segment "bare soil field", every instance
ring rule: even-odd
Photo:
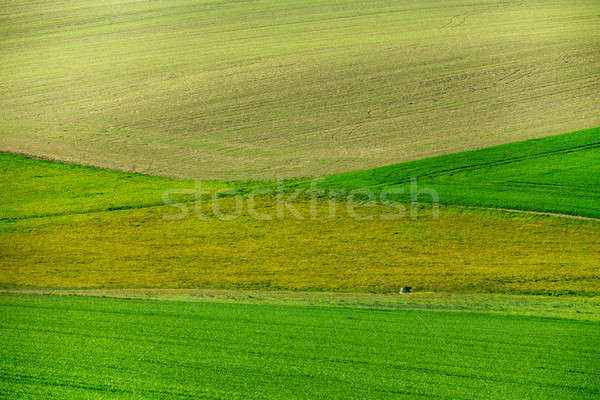
[[[163,2],[90,1],[86,2],[2,1],[0,17],[0,149],[82,164],[175,177],[202,179],[263,179],[312,176],[366,168],[591,127],[600,125],[600,30],[600,4],[597,0],[521,1],[344,1],[299,1],[223,2],[182,0]]]

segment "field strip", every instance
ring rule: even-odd
[[[185,179],[177,176],[171,176],[155,175],[142,172],[134,171],[125,168],[105,167],[99,164],[89,163],[82,160],[77,162],[72,162],[56,157],[49,156],[38,153],[34,153],[19,151],[15,151],[4,149],[0,149],[0,154],[6,154],[20,156],[35,160],[68,165],[76,167],[83,167],[96,169],[106,171],[126,173],[158,178],[179,179]]]
[[[514,157],[502,160],[494,161],[487,163],[482,163],[457,167],[439,171],[418,175],[417,178],[426,178],[437,177],[454,173],[481,169],[496,166],[513,164],[513,163],[530,160],[542,158],[552,155],[561,154],[566,154],[600,148],[600,142],[577,146],[569,148],[544,152],[526,156]],[[400,184],[409,183],[412,178],[409,178],[391,183],[387,183],[384,185]],[[378,184],[373,187],[382,186]]]
[[[485,163],[481,163],[470,165],[466,165],[418,175],[417,178],[423,178],[436,177],[448,174],[470,170],[474,170],[501,165],[506,165],[518,162],[542,158],[548,156],[559,154],[565,154],[596,149],[600,148],[600,141],[583,145],[575,146],[561,149],[542,152],[530,155],[514,157]],[[95,165],[83,163],[75,163],[59,160],[61,159],[31,153],[21,152],[17,152],[0,149],[0,154],[9,154],[21,156],[33,159],[75,166],[87,167],[118,172],[132,173],[149,176],[156,176],[142,173],[110,168],[106,168]],[[410,183],[410,178],[392,182],[386,182],[382,185],[393,185],[406,183]],[[374,185],[369,185],[369,187],[377,187],[382,186],[381,182]],[[157,176],[163,178],[181,179],[177,177]],[[390,166],[383,166],[381,168],[392,167]],[[272,183],[274,181],[264,181]]]
[[[204,302],[328,307],[374,308],[381,309],[416,309],[431,310],[484,312],[596,321],[600,321],[600,296],[581,297],[571,296],[549,296],[514,294],[468,293],[424,292],[405,294],[386,294],[364,293],[255,290],[233,290],[202,288],[175,288],[171,289],[155,288],[80,289],[44,288],[2,288],[0,294],[21,295],[44,295],[83,296],[185,302]]]
[[[96,209],[83,211],[59,213],[26,216],[7,218],[6,217],[0,218],[0,222],[13,222],[27,220],[82,215],[97,214],[107,212],[118,211],[139,210],[143,209],[156,208],[166,206],[163,202],[134,206],[124,206],[110,207],[106,209]],[[492,207],[474,206],[455,204],[444,204],[445,207],[452,208],[460,208],[478,210],[503,211],[504,212],[526,214],[551,217],[572,219],[588,221],[600,222],[600,218],[582,216],[549,212],[503,208]],[[181,201],[180,204],[188,205],[193,205],[195,201]]]
[[[409,398],[467,399],[597,399],[599,321],[442,310],[394,309],[210,302],[159,301],[48,295],[0,295],[0,307],[3,317],[0,323],[0,370],[9,372],[0,375],[0,391],[8,398],[154,398],[237,399],[306,398],[341,399]]]
[[[503,208],[489,207],[476,206],[458,205],[447,205],[451,207],[481,210],[485,210],[500,211],[512,213],[529,214],[533,215],[572,219],[590,221],[600,222],[600,218],[589,217],[574,215],[557,213],[549,212],[538,211],[524,210]]]
[[[85,215],[92,214],[115,211],[119,211],[134,210],[152,208],[160,207],[166,205],[162,202],[158,203],[153,203],[136,206],[121,206],[109,207],[105,209],[96,209],[81,211],[59,213],[45,214],[25,216],[15,217],[6,217],[0,218],[0,222],[11,222],[23,220],[37,219],[46,218],[61,217],[79,215]],[[186,202],[182,201],[181,203],[190,204],[190,202]]]

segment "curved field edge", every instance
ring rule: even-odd
[[[469,399],[477,398],[494,399],[595,399],[599,393],[597,377],[599,328],[597,322],[591,322],[505,315],[414,310],[382,310],[341,307],[173,302],[82,297],[0,295],[0,371],[0,389],[7,397],[60,398],[237,398],[252,399],[305,397],[359,399],[390,397]]]
[[[257,196],[256,211],[273,218],[269,221],[256,220],[246,208],[233,222],[221,221],[214,213],[210,201],[194,204],[198,188],[225,196],[217,199],[222,212],[233,213],[236,203],[224,190],[235,190],[247,194],[255,189],[276,190],[274,182],[197,182],[153,177],[30,159],[2,153],[0,167],[3,172],[0,233],[2,284],[7,287],[218,287],[225,288],[397,292],[402,286],[412,286],[421,291],[439,291],[598,295],[598,246],[600,225],[596,222],[558,219],[532,215],[512,215],[499,211],[442,207],[439,220],[432,219],[433,209],[421,203],[415,222],[407,216],[404,204],[384,205],[358,204],[355,211],[367,219],[350,215],[343,195],[333,201],[326,196],[318,198],[315,218],[311,218],[312,202],[304,196],[292,203],[304,220],[289,214],[282,221],[277,218],[277,199],[274,193]],[[446,188],[456,181],[464,204],[472,203],[481,196],[491,206],[512,197],[522,209],[543,194],[545,203],[574,213],[597,212],[598,128],[567,134],[328,178],[318,183],[334,192],[364,187],[378,192],[414,175],[424,188]],[[177,222],[163,220],[180,210],[164,204],[164,192],[188,209],[187,218]],[[310,187],[310,182],[281,182],[284,192]],[[330,219],[332,203],[339,211],[334,221]],[[519,178],[529,184],[506,184]],[[197,218],[199,209],[208,220]],[[448,192],[439,191],[441,202]]]
[[[389,198],[401,201],[410,201],[411,179],[416,179],[417,190],[436,190],[441,204],[476,206],[546,212],[600,218],[600,127],[570,133],[426,159],[363,171],[328,176],[314,182],[316,188],[337,195],[359,189],[366,189],[378,194],[385,190],[397,191]],[[0,201],[0,220],[63,215],[158,206],[165,204],[164,195],[173,200],[191,202],[203,191],[210,193],[231,191],[246,194],[255,190],[276,192],[278,183],[261,181],[197,181],[163,178],[32,159],[7,153],[0,153],[0,171],[4,178],[0,183],[0,189],[5,194]],[[311,188],[312,181],[281,181],[280,185],[283,192]],[[432,197],[426,194],[418,197],[419,202],[432,202]]]
[[[328,176],[317,184],[321,188],[346,191],[368,189],[378,193],[384,190],[400,192],[390,197],[406,201],[411,199],[411,179],[418,191],[422,191],[419,201],[432,202],[430,191],[435,191],[441,204],[463,205],[547,212],[600,218],[600,127],[570,133],[508,144],[472,151],[452,154],[368,170]]]
[[[75,2],[1,0],[0,25],[0,110],[0,149],[35,154],[71,162],[166,176],[205,179],[256,179],[320,175],[368,168],[599,125],[600,57],[600,7],[597,0],[518,1],[472,0],[391,1],[387,0],[285,0],[240,1],[174,0],[168,2],[119,0]]]

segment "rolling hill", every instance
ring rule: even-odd
[[[473,151],[452,154],[368,170],[325,177],[317,186],[331,190],[343,190],[347,193],[353,190],[367,188],[376,193],[386,189],[400,191],[395,198],[410,202],[411,179],[416,180],[417,189],[435,190],[442,204],[465,205],[560,213],[600,218],[600,128],[582,131],[519,142]],[[425,195],[419,200],[431,202],[433,197]],[[299,186],[308,186],[304,182]]]
[[[598,93],[600,89],[600,4],[597,0],[515,1],[481,0],[373,1],[295,0],[218,1],[212,0],[138,1],[5,1],[0,1],[0,150],[29,154],[74,163],[155,175],[196,179],[266,179],[314,176],[357,170],[576,130],[600,125]]]
[[[0,0],[0,398],[338,399],[419,398],[456,399],[597,399],[600,393],[600,115],[600,1],[589,0]]]
[[[185,180],[176,180],[35,160],[8,154],[0,155],[0,168],[6,178],[1,184],[2,193],[11,193],[2,200],[0,283],[6,287],[124,288],[129,287],[215,287],[224,288],[394,292],[407,285],[426,291],[597,295],[600,291],[597,244],[600,239],[599,222],[460,208],[466,206],[505,207],[569,213],[575,215],[598,217],[598,129],[594,129],[363,171],[327,177],[319,184],[331,190],[369,188],[375,192],[388,188],[403,187],[412,175],[418,177],[420,185],[438,190],[443,205],[438,219],[432,218],[432,208],[424,198],[415,221],[395,205],[346,202],[345,196],[316,198],[315,207],[306,193],[291,203],[303,219],[290,214],[279,219],[276,193],[255,196],[255,208],[236,211],[236,198],[225,194],[212,203],[210,194],[201,195],[202,202],[194,204],[196,183]],[[212,195],[238,189],[248,201],[253,190],[275,189],[275,182],[199,182]],[[179,194],[180,206],[187,208],[188,216],[179,220],[164,220],[179,215],[180,209],[163,203],[164,192]],[[307,181],[286,181],[284,197],[292,196],[293,189],[310,187]],[[214,204],[226,215],[232,220],[220,218]],[[331,219],[331,204],[336,205],[335,219]],[[271,217],[267,220],[258,218],[252,212]]]
[[[348,194],[352,190],[367,189],[378,195],[384,189],[400,189],[405,193],[396,195],[396,201],[410,201],[410,180],[415,177],[420,188],[437,190],[441,204],[476,206],[550,212],[600,218],[600,127],[587,130],[420,160],[362,171],[333,175],[314,181],[317,188]],[[278,182],[260,181],[198,181],[164,178],[92,168],[33,159],[0,152],[0,171],[5,179],[0,182],[0,189],[7,194],[1,199],[0,220],[7,221],[26,218],[90,213],[88,212],[150,207],[164,205],[163,194],[168,191],[173,192],[173,198],[193,203],[197,185],[208,192],[225,192],[235,190],[245,195],[255,190],[278,189]],[[291,180],[282,182],[282,191],[289,192],[298,189],[309,191],[313,181]],[[431,203],[431,197],[423,196],[418,201]]]

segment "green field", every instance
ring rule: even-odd
[[[535,0],[515,1],[481,0],[368,0],[271,0],[249,1],[188,0],[159,1],[95,0],[85,1],[1,0],[0,5],[0,150],[32,154],[70,162],[157,175],[198,179],[264,179],[312,176],[362,169],[597,126],[600,126],[598,93],[600,89],[600,3],[596,0]]]
[[[600,359],[597,344],[600,339],[600,324],[596,322],[461,312],[430,311],[208,303],[165,302],[83,297],[0,295],[0,370],[0,391],[10,398],[194,398],[199,399],[346,398],[366,399],[393,398],[491,399],[595,399],[600,393],[598,374]]]
[[[414,178],[419,189],[435,189],[442,204],[465,205],[537,211],[542,211],[600,218],[600,127],[588,130],[513,143],[467,152],[457,153],[363,171],[342,174],[326,177],[318,186],[329,189],[338,189],[347,191],[366,188],[378,192],[385,189],[401,190],[401,194],[395,198],[410,201],[410,180]],[[431,202],[432,196],[425,195],[419,200]]]
[[[378,194],[384,189],[399,189],[404,191],[404,195],[389,196],[404,201],[410,200],[410,179],[416,177],[418,187],[424,189],[436,189],[441,204],[507,208],[521,210],[544,211],[600,218],[600,127],[587,130],[437,157],[362,171],[329,176],[317,182],[317,187],[333,191],[342,190],[368,189]],[[1,198],[0,219],[6,221],[33,217],[82,214],[92,212],[141,208],[164,205],[163,196],[164,191],[173,191],[173,200],[193,201],[197,183],[208,192],[236,190],[243,194],[260,189],[277,189],[276,182],[260,181],[199,181],[169,179],[37,160],[0,152],[0,171],[4,178],[0,183],[0,190],[8,195]],[[298,188],[310,188],[310,181],[284,181],[284,191],[289,192]],[[431,196],[422,196],[418,201],[431,202]],[[177,194],[177,190],[189,192]]]
[[[0,0],[0,399],[396,399],[598,399],[600,393],[600,0]]]
[[[246,208],[232,221],[217,219],[204,194],[201,210],[208,220],[196,219],[192,193],[180,194],[190,213],[182,220],[164,221],[165,217],[179,212],[175,207],[163,205],[162,193],[168,190],[196,190],[193,181],[167,179],[42,161],[6,154],[0,155],[0,169],[6,179],[0,184],[3,193],[0,232],[0,284],[5,287],[82,288],[198,288],[315,290],[390,293],[409,285],[420,291],[541,294],[598,296],[600,291],[597,244],[600,240],[599,222],[443,206],[437,221],[430,206],[422,205],[417,220],[409,218],[408,206],[399,204],[405,211],[383,204],[372,206],[360,202],[355,212],[371,218],[352,217],[343,196],[332,202],[326,198],[316,199],[314,219],[310,217],[311,201],[305,196],[291,203],[305,219],[299,220],[289,213],[282,220],[276,218],[277,199],[273,193],[256,197],[256,211],[272,216],[271,220],[256,220]],[[442,203],[550,211],[599,217],[598,129],[567,134],[326,178],[320,185],[332,190],[363,187],[378,191],[416,176],[421,187],[438,189]],[[247,194],[254,189],[274,188],[274,182],[200,182],[207,191],[237,189]],[[223,213],[234,214],[234,198],[222,197],[218,203]],[[283,186],[286,191],[307,185],[305,181],[289,181]],[[329,217],[332,203],[337,208],[334,221]]]
[[[15,295],[34,295],[87,296],[164,301],[278,305],[344,307],[371,309],[414,310],[465,311],[483,313],[497,313],[505,315],[541,317],[587,321],[600,321],[600,296],[549,296],[489,293],[413,292],[409,294],[390,293],[380,294],[375,293],[272,290],[240,290],[205,288],[101,288],[97,289],[49,288],[18,288],[14,289],[0,289],[0,293]]]

